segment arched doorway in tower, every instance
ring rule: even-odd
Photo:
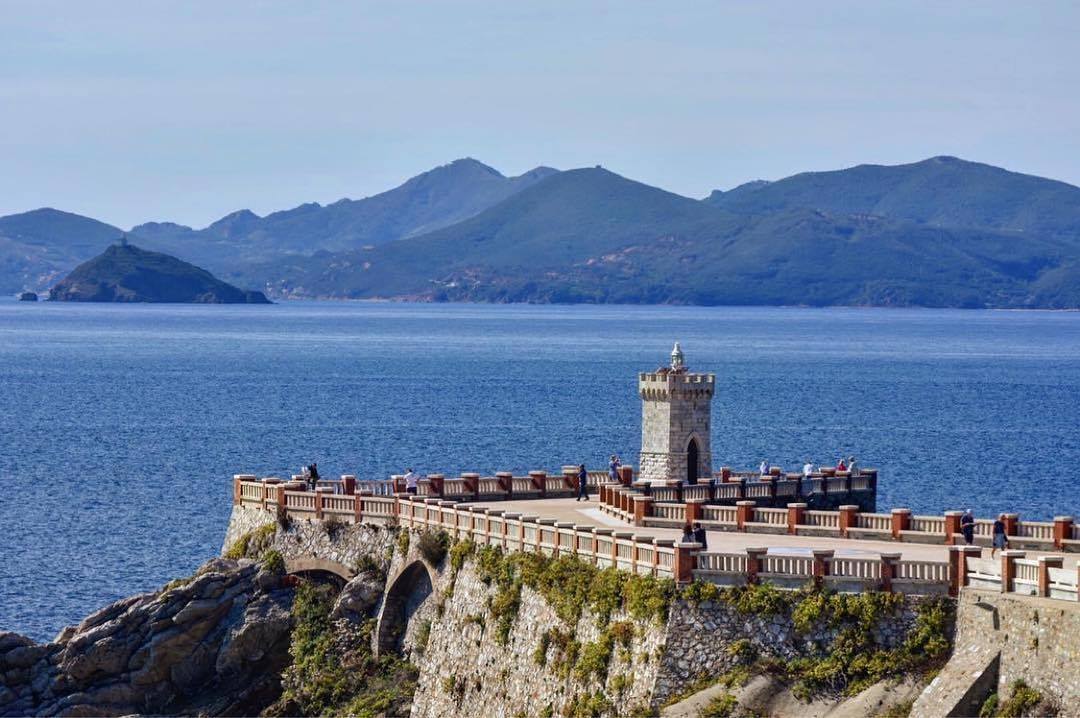
[[[686,479],[688,484],[692,485],[696,484],[698,478],[699,456],[699,451],[697,442],[695,438],[691,438],[687,448],[687,468]]]

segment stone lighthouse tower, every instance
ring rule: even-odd
[[[639,391],[642,401],[642,438],[639,463],[639,480],[652,481],[678,480],[693,483],[699,478],[705,479],[711,477],[711,402],[714,392],[715,374],[689,373],[680,345],[676,342],[671,355],[671,366],[662,368],[654,373],[639,373]]]

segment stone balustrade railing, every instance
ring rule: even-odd
[[[1028,561],[1020,551],[1004,551],[1000,560],[981,559],[982,547],[951,546],[949,562],[902,560],[899,553],[883,553],[876,558],[836,556],[833,550],[813,550],[810,556],[771,552],[766,548],[749,548],[741,553],[705,552],[697,545],[606,528],[580,525],[486,507],[466,505],[450,500],[397,493],[389,496],[358,492],[346,476],[341,483],[355,493],[305,490],[305,483],[271,478],[259,480],[253,475],[234,476],[234,503],[276,514],[281,506],[292,520],[338,520],[344,523],[398,524],[416,529],[443,530],[453,537],[514,551],[538,552],[553,556],[572,555],[602,567],[612,566],[637,574],[671,578],[681,583],[696,579],[731,587],[765,580],[783,588],[796,588],[813,581],[839,591],[883,590],[915,594],[956,593],[964,585],[1077,601],[1080,568],[1064,569],[1062,556],[1045,556]],[[886,518],[892,531],[894,516],[864,515],[863,521],[851,512],[800,511],[797,506],[780,509],[758,509],[746,501],[735,507],[711,506],[696,502],[687,505],[702,508],[702,523],[742,523],[744,530],[768,533],[788,533],[794,515],[796,531],[884,531]],[[602,491],[626,491],[625,487],[602,486]],[[663,510],[676,512],[678,505],[667,504]]]
[[[894,508],[887,514],[861,511],[858,505],[840,505],[837,510],[811,510],[806,502],[788,502],[785,508],[762,507],[753,499],[738,500],[733,507],[711,505],[698,498],[674,502],[658,500],[655,490],[647,492],[636,486],[628,487],[621,484],[604,483],[598,489],[601,509],[636,526],[678,528],[697,521],[708,529],[768,534],[772,533],[857,539],[871,539],[946,545],[956,545],[964,543],[960,528],[961,511],[949,511],[940,516],[913,515],[908,508]],[[1071,516],[1057,516],[1053,522],[1021,521],[1016,513],[1005,514],[1005,529],[1011,547],[1032,550],[1080,551],[1080,527]],[[993,520],[976,519],[974,535],[976,545],[990,547]]]

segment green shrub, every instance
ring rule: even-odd
[[[734,695],[725,693],[712,699],[706,706],[702,708],[699,714],[702,718],[729,718],[734,715],[738,707],[738,701]]]
[[[615,707],[602,691],[592,694],[587,694],[574,696],[564,709],[563,714],[565,718],[600,718],[613,712]]]
[[[739,665],[747,665],[753,663],[757,655],[757,650],[750,640],[743,638],[732,642],[728,645],[727,650],[728,655],[734,658]]]
[[[370,555],[364,554],[358,558],[355,566],[355,570],[358,574],[362,574],[381,582],[385,582],[386,576],[386,570],[383,565]]]
[[[424,653],[430,638],[431,627],[432,623],[431,620],[425,620],[418,625],[415,634],[415,648],[422,654]]]
[[[447,554],[450,542],[450,536],[444,531],[433,532],[431,531],[425,531],[420,534],[417,543],[417,547],[420,554],[430,565],[435,566],[440,565]]]
[[[721,590],[717,585],[699,580],[696,580],[681,589],[679,597],[695,606],[708,601],[717,602],[721,597]]]
[[[270,572],[279,575],[283,575],[286,570],[285,560],[279,551],[271,549],[264,552],[261,559],[263,567]]]
[[[253,558],[258,559],[269,547],[276,532],[275,524],[267,524],[250,531],[238,538],[225,553],[226,558],[237,560],[243,558]]]
[[[450,565],[454,575],[460,572],[464,565],[465,561],[475,553],[476,547],[474,543],[470,540],[462,540],[454,543],[451,547],[449,552],[450,556]]]
[[[629,648],[632,643],[635,631],[633,624],[628,621],[620,621],[609,624],[607,631],[615,642],[625,648]]]
[[[633,676],[630,674],[618,674],[611,679],[610,683],[610,687],[613,692],[620,696],[622,695],[632,687],[633,683]]]
[[[721,592],[720,598],[735,607],[737,611],[743,614],[762,615],[775,615],[785,613],[789,610],[794,594],[789,592],[779,590],[773,584],[766,582],[758,584],[753,584],[743,587],[734,587]]]
[[[400,529],[397,540],[397,545],[399,553],[404,557],[408,552],[410,545],[410,537],[408,529]]]
[[[1031,688],[1023,680],[1018,680],[1011,683],[1009,697],[1000,703],[997,714],[1001,718],[1019,718],[1027,714],[1041,703],[1042,697],[1039,692]]]
[[[597,641],[582,645],[578,659],[574,669],[574,674],[578,679],[586,680],[592,676],[603,679],[606,675],[613,649],[614,643],[610,633],[605,632],[598,637]]]
[[[346,527],[344,523],[335,515],[331,515],[322,521],[322,526],[326,534],[331,540],[335,540]]]
[[[541,636],[533,655],[533,659],[535,664],[542,667],[546,666],[547,662],[547,655],[551,640],[550,632],[544,632]]]
[[[668,610],[675,592],[675,582],[669,579],[660,579],[635,575],[629,575],[626,580],[624,588],[624,605],[631,616],[640,620],[646,620],[653,619],[659,622],[666,621]]]

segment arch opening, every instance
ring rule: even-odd
[[[383,655],[387,653],[402,653],[409,622],[433,592],[432,578],[426,565],[420,560],[413,562],[402,571],[387,590],[380,613],[376,633],[376,655]]]
[[[686,480],[687,484],[694,485],[697,483],[699,466],[699,450],[696,438],[691,438],[688,444],[687,451],[687,461]]]

